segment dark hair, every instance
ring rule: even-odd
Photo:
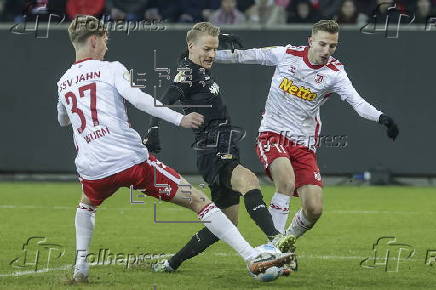
[[[355,1],[356,0],[343,0],[341,3],[339,11],[335,19],[338,23],[351,23],[349,24],[356,23],[357,21],[357,19],[359,14],[357,10],[357,5]],[[346,2],[351,2],[354,6],[354,12],[352,16],[348,18],[347,16],[346,18],[342,11],[343,7]]]

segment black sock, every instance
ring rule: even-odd
[[[197,232],[185,246],[177,252],[174,256],[169,259],[169,265],[175,270],[186,260],[191,258],[203,252],[207,248],[219,240],[216,236],[205,227]]]
[[[274,236],[279,235],[279,231],[275,227],[270,213],[267,208],[267,207],[262,198],[261,190],[255,189],[247,192],[244,196],[244,202],[246,209],[250,216],[260,228],[267,236],[271,241]]]

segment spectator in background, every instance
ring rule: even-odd
[[[342,2],[342,0],[320,0],[319,3],[319,7],[320,15],[325,19],[331,19],[337,15],[337,14],[340,10]]]
[[[365,0],[356,0],[355,3],[356,1],[357,10],[361,13],[366,14],[364,15],[370,16],[372,11],[371,12],[371,8],[372,6],[371,1]]]
[[[292,0],[275,0],[275,5],[272,10],[270,19],[267,23],[267,25],[286,24],[288,15],[287,10],[288,6],[289,7]]]
[[[391,0],[377,0],[372,2],[370,6],[369,4],[370,10],[370,19],[368,19],[368,24],[385,25],[388,14],[393,19],[399,19],[399,15],[404,13],[406,10],[405,5],[397,1]],[[404,17],[400,19],[406,23],[411,20]],[[389,8],[395,6],[395,9],[388,10]]]
[[[199,22],[208,19],[213,11],[220,8],[221,0],[157,0],[153,0],[157,3],[151,6],[156,7],[161,19],[162,20],[169,23],[184,22],[182,23]]]
[[[112,20],[138,21],[145,19],[161,19],[157,8],[158,6],[157,1],[153,0],[107,0],[106,5],[106,10],[109,11]],[[96,0],[88,1],[90,0],[82,0],[89,2],[96,1]],[[76,1],[78,0],[71,0]],[[97,0],[98,1],[102,0]]]
[[[318,12],[313,7],[309,1],[305,0],[297,0],[294,5],[294,9],[290,14],[288,18],[288,23],[313,23],[319,20],[320,18]]]
[[[366,23],[367,19],[366,15],[363,14],[358,12],[355,0],[343,0],[340,9],[338,13],[335,17],[335,20],[340,24],[357,24],[361,25]]]
[[[257,24],[266,24],[271,15],[273,7],[274,7],[274,0],[255,0],[255,1],[254,5],[249,8],[246,13],[247,13],[250,22]]]
[[[177,22],[180,14],[180,9],[181,11],[180,5],[177,0],[166,0],[164,1],[158,1],[158,9],[160,16],[161,14],[161,19],[162,19],[166,22],[172,23]]]
[[[31,13],[36,15],[37,14],[47,14],[48,12],[48,0],[34,0],[32,4]]]
[[[432,9],[432,3],[428,0],[418,0],[415,7],[414,12],[415,10],[415,18],[414,23],[427,23],[429,16],[434,16],[436,17],[433,10]]]
[[[13,22],[35,21],[37,16],[39,21],[48,21],[50,12],[51,13],[58,15],[57,19],[52,21],[60,20],[65,13],[65,0],[0,0],[0,6],[4,4],[2,13],[0,8],[0,17],[2,21]]]
[[[207,10],[209,7],[209,1],[201,0],[179,0],[180,8],[181,12],[179,17],[178,22],[187,23],[194,23],[204,21],[205,19],[203,15],[204,10]]]
[[[202,15],[205,20],[211,19],[210,18],[211,14],[215,11],[221,8],[221,0],[202,0],[206,2],[204,7],[206,8],[202,10]],[[238,8],[237,8],[238,10],[240,9]]]
[[[15,19],[18,14],[22,14],[20,8],[17,9],[17,7],[20,7],[20,4],[24,5],[24,1],[2,0],[0,0],[0,7],[1,12],[0,13],[0,17],[2,22],[22,22],[20,21],[16,21],[16,19]]]
[[[65,8],[66,10],[66,14],[70,20],[74,19],[78,15],[91,15],[100,18],[104,14],[105,10],[106,0],[94,0],[90,1],[86,0],[67,0]]]
[[[291,0],[255,0],[254,5],[249,8],[246,12],[248,16],[250,22],[258,24],[265,25],[286,24],[286,9],[289,4]]]
[[[27,15],[31,15],[31,5],[32,5],[31,1],[25,0],[5,0],[4,3],[4,9],[3,14],[2,21],[11,22],[24,22],[25,17],[23,16]]]
[[[239,11],[236,7],[237,1],[235,0],[222,0],[221,3],[221,8],[212,13],[209,19],[209,21],[213,24],[218,26],[228,24],[242,24],[245,22],[245,18],[244,14]]]
[[[255,5],[255,0],[238,0],[237,3],[237,9],[242,12],[244,13],[250,8],[254,5]]]

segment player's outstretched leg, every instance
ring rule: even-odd
[[[232,172],[230,184],[233,190],[240,192],[244,197],[244,204],[250,216],[265,234],[282,253],[293,252],[294,249],[295,237],[288,235],[281,234],[275,227],[270,213],[267,208],[260,190],[260,185],[256,175],[249,170],[240,165],[237,165]]]
[[[298,238],[303,235],[306,231],[311,229],[320,217],[322,213],[323,202],[322,199],[322,187],[315,185],[305,185],[297,189],[299,195],[302,201],[302,207],[295,215],[290,226],[285,233],[293,235]]]
[[[89,265],[86,260],[89,248],[92,237],[95,224],[95,218],[96,208],[83,193],[81,201],[78,206],[76,212],[75,220],[76,236],[76,256],[73,277],[72,282],[88,282],[89,269]]]
[[[156,263],[152,265],[153,271],[158,272],[172,272],[178,269],[183,262],[196,256],[201,253],[219,240],[206,226],[199,231],[191,237],[191,238],[184,247],[177,252],[174,256],[167,260],[163,260]],[[238,209],[239,205],[237,204],[226,208],[222,208],[222,210],[225,214],[232,222],[235,225],[237,225],[238,217]]]
[[[157,263],[152,265],[153,271],[158,272],[172,272],[178,269],[183,262],[196,256],[201,253],[207,248],[215,243],[219,240],[206,226],[199,231],[191,237],[191,238],[184,247],[177,252],[174,256],[167,260],[162,260]]]
[[[259,182],[255,174],[248,169],[240,165],[237,165],[232,172],[230,180],[230,185],[232,189],[241,193],[244,198],[244,204],[249,215],[267,236],[271,240],[280,233],[275,227],[271,216],[263,199]]]
[[[205,222],[205,226],[217,237],[231,246],[246,261],[250,272],[257,274],[262,272],[271,267],[276,266],[280,267],[291,260],[291,255],[287,254],[271,254],[267,255],[263,254],[259,256],[259,254],[242,236],[238,230],[216,205],[211,202],[202,192],[192,187],[191,186],[190,201],[186,197],[186,191],[179,189],[176,193],[171,202],[191,209],[198,214],[199,219]],[[182,179],[182,184],[189,184],[184,180]]]

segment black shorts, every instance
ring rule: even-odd
[[[239,150],[236,146],[230,150],[231,154],[219,156],[216,152],[198,153],[197,158],[197,167],[204,180],[209,186],[211,190],[212,201],[220,208],[226,208],[239,203],[240,197],[240,193],[232,190],[231,181],[232,172],[235,167],[239,165]]]

